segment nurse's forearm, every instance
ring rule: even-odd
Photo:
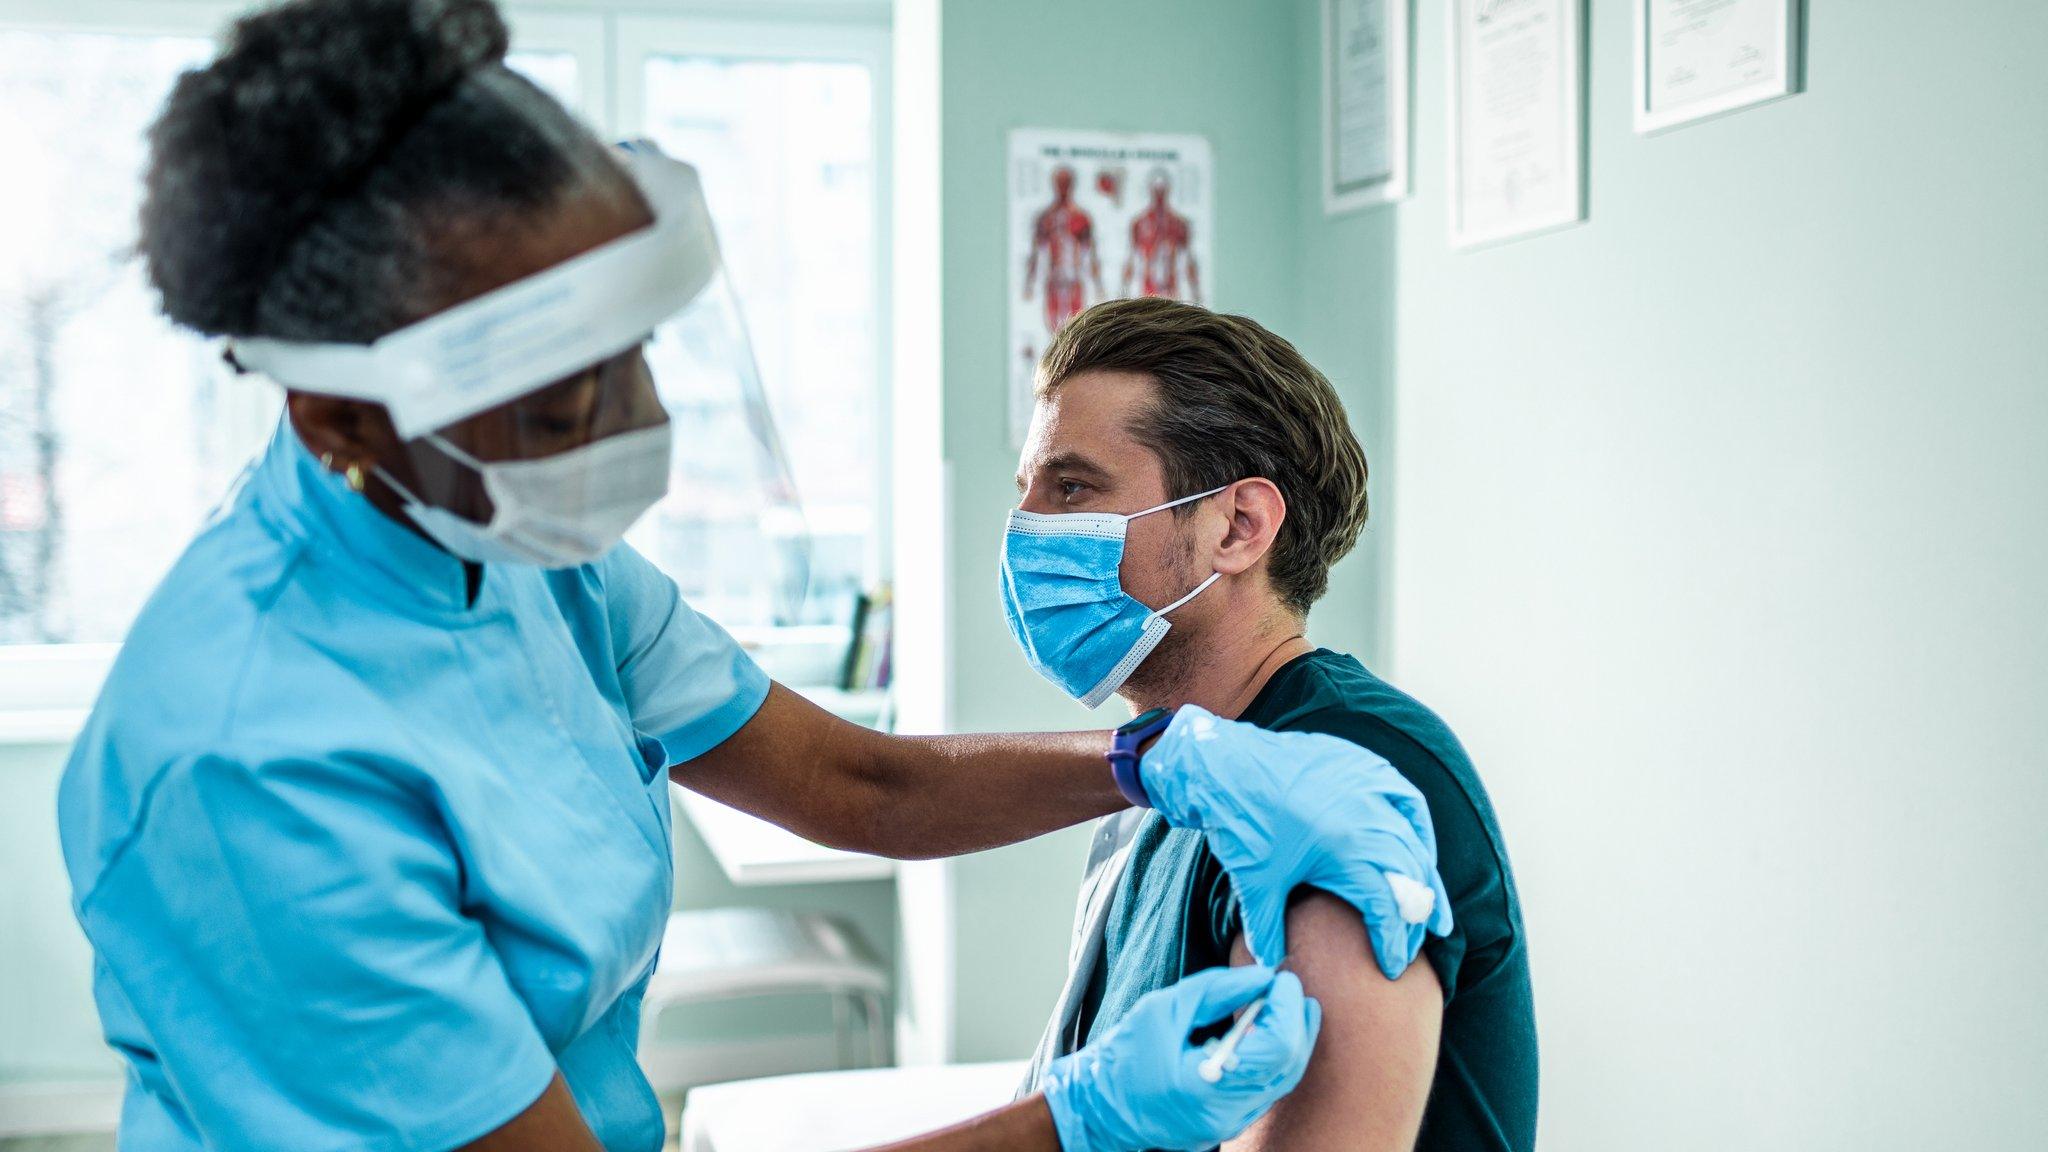
[[[873,1152],[1060,1152],[1061,1147],[1050,1110],[1041,1095],[1034,1095],[950,1128],[869,1150]]]
[[[950,856],[1012,843],[1127,807],[1103,758],[1110,739],[1102,732],[922,737],[887,736],[842,720],[777,684],[764,705],[748,724],[718,748],[671,772],[676,783],[774,822],[820,844],[904,859]]]
[[[558,1072],[543,1093],[533,1104],[499,1128],[459,1148],[456,1152],[603,1152],[602,1146],[591,1131],[576,1105],[563,1077]]]

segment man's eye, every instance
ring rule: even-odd
[[[1057,483],[1063,495],[1070,498],[1087,489],[1085,484],[1071,480],[1062,480]]]

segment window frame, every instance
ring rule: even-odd
[[[217,42],[235,17],[247,6],[208,0],[7,0],[0,4],[0,30],[144,36],[199,36]]]
[[[0,745],[67,741],[77,734],[120,649],[120,642],[77,642],[73,643],[0,645]],[[243,6],[200,0],[7,0],[0,4],[0,31],[147,37],[198,37],[217,42]],[[256,388],[242,392],[229,419],[261,419],[265,393]]]
[[[567,52],[576,58],[582,106],[575,110],[607,137],[629,137],[640,130],[644,61],[655,54],[765,60],[832,60],[864,64],[873,76],[876,401],[879,418],[874,469],[875,508],[868,566],[884,580],[890,579],[893,535],[891,342],[893,333],[891,296],[892,40],[887,10],[850,0],[782,9],[772,4],[741,18],[725,7],[658,12],[640,6],[572,1],[561,6],[501,4],[513,35],[512,51]],[[122,645],[118,642],[0,645],[0,745],[62,743],[76,737]],[[203,0],[0,0],[0,31],[148,36],[198,36],[217,42],[250,4]],[[815,626],[735,629],[744,642],[801,664],[815,664],[821,655],[822,630]],[[266,389],[250,389],[247,414],[237,405],[235,418],[268,418],[260,408],[272,398]]]
[[[511,52],[559,52],[571,55],[576,61],[578,72],[579,106],[571,109],[600,131],[610,133],[613,100],[609,21],[605,15],[593,12],[575,12],[510,5],[500,5],[511,30]]]
[[[830,18],[814,15],[800,22],[689,14],[657,15],[623,11],[612,19],[616,132],[627,139],[644,132],[645,64],[652,57],[673,56],[780,62],[824,61],[863,64],[871,73],[874,153],[872,198],[874,251],[876,448],[872,480],[875,502],[867,565],[883,582],[892,579],[893,523],[891,340],[893,336],[890,261],[893,248],[891,202],[893,109],[891,65],[892,35],[888,25],[856,17]],[[765,643],[773,643],[773,629],[753,630]]]

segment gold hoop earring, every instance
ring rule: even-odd
[[[323,469],[333,471],[333,454],[330,452],[323,452],[319,458],[319,462]]]
[[[358,493],[364,492],[366,482],[363,468],[358,464],[349,464],[344,473],[346,482],[351,490]]]

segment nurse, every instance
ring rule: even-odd
[[[832,844],[901,857],[943,855],[1008,843],[1144,801],[1209,835],[1246,902],[1277,909],[1302,882],[1333,890],[1360,907],[1390,973],[1412,959],[1423,929],[1392,898],[1396,879],[1440,891],[1427,810],[1395,773],[1368,755],[1304,772],[1288,740],[1190,711],[1162,731],[895,739],[839,721],[775,684],[619,537],[667,488],[670,429],[639,347],[665,321],[708,348],[734,331],[717,302],[718,253],[693,171],[648,151],[620,157],[504,64],[506,29],[488,0],[298,0],[244,19],[217,61],[182,78],[153,131],[141,247],[166,314],[286,385],[286,419],[243,483],[176,564],[136,622],[64,775],[59,818],[77,914],[92,944],[102,1026],[130,1073],[120,1140],[125,1149],[658,1149],[663,1119],[634,1058],[639,1003],[671,902],[670,780]],[[1320,1019],[1292,976],[1255,968],[1209,972],[1153,994],[1116,1034],[1053,1067],[1044,1092],[906,1148],[1123,1150],[1208,1147],[1238,1131],[1298,1080]],[[1211,1080],[1189,1033],[1256,1003],[1235,1063]]]

